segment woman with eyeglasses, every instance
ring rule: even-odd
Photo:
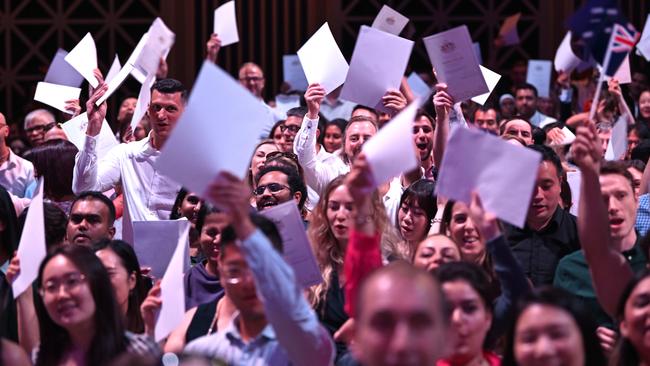
[[[41,342],[34,352],[35,365],[85,365],[100,366],[110,364],[111,360],[126,351],[156,358],[161,355],[156,344],[146,336],[138,335],[126,331],[108,273],[99,258],[88,247],[76,245],[57,247],[43,260],[39,269],[37,281],[39,295],[35,299],[35,306],[38,317]]]

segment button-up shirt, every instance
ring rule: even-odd
[[[7,191],[16,196],[21,198],[25,197],[26,190],[31,184],[35,184],[34,169],[33,165],[31,162],[16,155],[9,149],[9,153],[8,160],[0,165],[0,183]]]
[[[294,272],[277,251],[273,249],[269,241],[258,229],[240,244],[254,278],[257,290],[263,302],[268,325],[253,339],[244,342],[239,331],[240,316],[236,316],[226,328],[212,335],[201,337],[188,344],[184,352],[223,360],[230,365],[331,365],[334,359],[334,346],[329,334],[320,324],[315,313],[305,300],[301,288],[297,285]]]
[[[98,161],[96,148],[97,137],[86,136],[84,147],[77,155],[73,178],[73,190],[75,194],[88,190],[104,192],[114,187],[121,182],[124,190],[124,196],[130,219],[134,221],[168,220],[177,194],[180,189],[180,185],[163,175],[157,169],[155,164],[161,152],[151,145],[150,136],[142,140],[116,146],[107,153],[102,159]]]
[[[551,285],[560,259],[573,252],[580,249],[580,245],[575,216],[558,207],[546,227],[538,231],[533,230],[526,225],[523,229],[518,228],[509,224],[504,224],[505,234],[515,256],[521,265],[525,273],[531,280],[534,286]]]

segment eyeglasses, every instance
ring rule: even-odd
[[[57,122],[52,122],[47,124],[35,126],[25,129],[26,134],[27,133],[38,132],[46,132],[55,127],[56,123]]]
[[[60,291],[61,285],[68,293],[76,290],[81,284],[85,282],[86,278],[83,274],[79,273],[72,273],[65,276],[60,280],[52,280],[45,283],[39,290],[39,292],[42,297],[46,296],[54,296]]]
[[[226,267],[224,270],[224,282],[231,285],[236,285],[241,283],[248,279],[253,279],[252,273],[248,267]]]
[[[281,131],[282,132],[283,132],[288,129],[291,132],[296,133],[299,131],[300,127],[301,126],[293,125],[280,125],[279,127]]]
[[[265,78],[261,77],[240,77],[239,80],[243,82],[259,82],[263,80]]]
[[[254,190],[254,195],[259,196],[263,195],[267,188],[268,188],[271,193],[276,193],[284,189],[290,189],[289,187],[278,183],[272,183],[265,185],[261,185],[257,187]]]

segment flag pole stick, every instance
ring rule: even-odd
[[[594,119],[603,83],[605,80],[605,76],[610,63],[612,42],[615,36],[614,26],[612,26],[612,30],[608,44],[603,64],[602,72],[600,72],[599,78],[595,93],[594,98],[591,105],[589,116],[589,120],[593,121]]]

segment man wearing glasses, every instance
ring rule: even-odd
[[[254,194],[258,211],[262,211],[269,208],[288,201],[295,200],[299,210],[302,210],[307,197],[307,193],[305,185],[296,169],[289,166],[283,166],[275,165],[273,166],[266,166],[261,169],[255,179],[255,185]]]
[[[7,146],[6,140],[9,134],[9,127],[6,122],[4,115],[0,112],[0,183],[7,191],[13,195],[21,198],[25,197],[26,189],[35,181],[34,174],[34,168],[32,163],[14,154],[11,149]]]
[[[265,103],[263,96],[263,92],[265,85],[265,78],[262,69],[256,64],[251,62],[247,62],[240,67],[238,77],[241,85],[252,93],[256,98],[260,100],[267,109],[268,113],[268,120],[259,122],[264,124],[264,129],[260,138],[267,138],[272,127],[275,123],[285,118],[285,116],[278,113],[275,110]]]
[[[45,133],[56,125],[55,118],[52,113],[45,109],[37,109],[26,115],[24,122],[24,127],[26,136],[31,146],[34,147],[41,145],[45,142]]]

